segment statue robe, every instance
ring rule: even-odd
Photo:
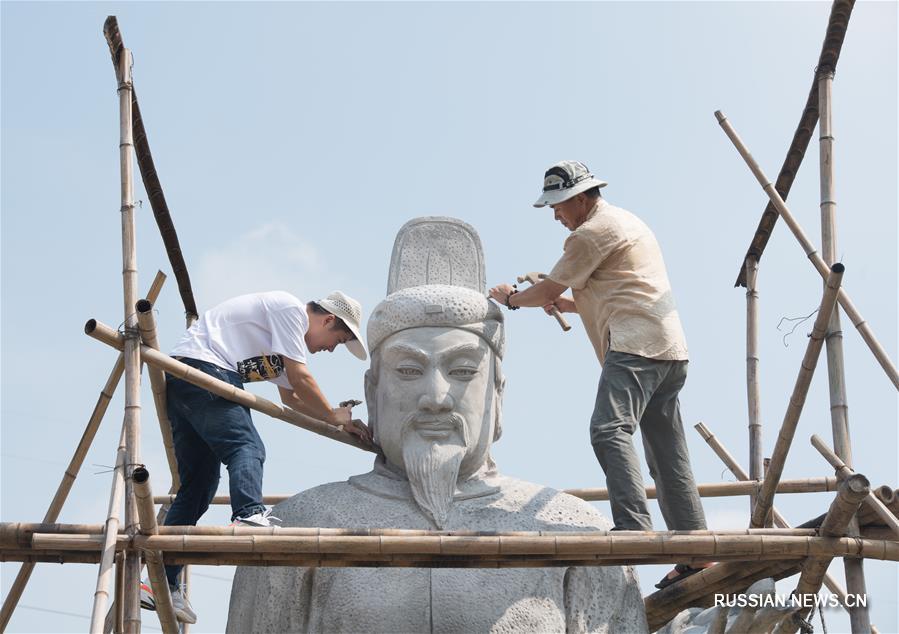
[[[232,634],[254,632],[566,632],[635,633],[648,632],[643,601],[634,571],[629,567],[567,567],[511,569],[335,568],[239,567],[233,582],[227,631]],[[444,530],[503,531],[566,531],[607,530],[609,524],[589,503],[552,489],[503,476],[477,476],[459,485]],[[319,527],[436,529],[413,500],[408,482],[379,465],[372,472],[307,490],[276,506],[272,515],[282,518],[284,526]]]

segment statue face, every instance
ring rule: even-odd
[[[405,471],[417,502],[440,525],[449,509],[457,480],[472,475],[485,463],[492,437],[497,396],[495,388],[493,354],[486,342],[475,334],[461,329],[441,327],[422,327],[399,332],[386,339],[380,348],[376,400],[377,440],[389,462]]]

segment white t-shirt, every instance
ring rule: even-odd
[[[228,300],[205,312],[186,332],[181,340],[171,352],[171,356],[179,356],[205,361],[240,374],[244,382],[268,380],[282,387],[291,388],[284,369],[283,357],[305,364],[308,353],[304,338],[309,326],[305,303],[287,292],[273,291],[244,295]]]

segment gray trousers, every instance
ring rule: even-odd
[[[592,446],[606,477],[615,528],[622,530],[652,530],[639,461],[631,439],[639,424],[650,474],[655,482],[662,515],[669,530],[706,530],[704,513],[693,476],[679,408],[678,395],[686,380],[688,362],[657,360],[611,350],[606,357],[599,383],[595,407],[591,420],[590,433]]]

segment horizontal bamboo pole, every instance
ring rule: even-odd
[[[694,426],[707,443],[735,476],[742,481],[749,480],[750,476],[739,464],[736,460],[711,431],[701,422]],[[831,574],[825,574],[824,582],[828,589],[840,598],[841,604],[847,611],[847,592]],[[773,505],[771,511],[774,525],[780,528],[791,528],[791,526]],[[877,535],[866,535],[865,538],[876,539],[889,539],[889,536]]]
[[[386,528],[266,527],[232,526],[176,526],[157,526],[157,534],[165,536],[259,537],[270,536],[337,537],[511,537],[566,537],[657,538],[703,536],[743,537],[772,536],[815,537],[818,533],[816,528],[775,529],[771,528],[753,529],[673,531],[648,532],[640,531],[503,531],[450,531]],[[77,536],[92,535],[102,532],[104,524],[0,523],[0,550],[30,548],[35,534]],[[119,537],[127,541],[128,534],[120,530]]]
[[[140,345],[141,358],[147,365],[158,368],[170,374],[227,399],[309,431],[363,450],[377,453],[377,447],[363,442],[355,436],[339,428],[268,400],[208,375],[145,345]],[[92,318],[85,324],[85,333],[97,340],[117,349],[124,347],[124,337],[112,328]]]
[[[831,450],[821,438],[816,435],[812,435],[811,439],[811,443],[828,462],[833,466],[839,476],[847,477],[855,473]],[[891,529],[896,537],[899,537],[899,519],[891,513],[889,509],[873,494],[869,492],[865,499],[865,503],[878,514],[887,527]]]
[[[99,396],[85,429],[42,522],[51,523],[56,521],[67,498],[98,430],[106,411],[124,372],[124,355],[120,353]],[[16,605],[20,599],[34,568],[33,563],[26,563],[20,569],[4,600],[0,614],[0,633],[6,630]],[[162,271],[158,270],[147,294],[151,301],[155,301],[161,291],[166,278]]]
[[[164,567],[162,554],[158,551],[147,550],[143,553],[146,563],[150,583],[156,603],[156,610],[162,630],[167,634],[174,634],[178,632],[178,622],[173,608],[172,599]],[[140,525],[141,535],[156,535],[158,531],[148,470],[143,467],[137,467],[132,475],[136,503]]]
[[[836,491],[838,482],[836,477],[816,477],[812,478],[783,480],[778,484],[777,493],[785,494]],[[740,482],[702,483],[697,485],[701,497],[724,497],[746,495],[753,495],[762,484],[752,481]],[[583,488],[581,489],[566,489],[562,492],[587,501],[608,501],[608,492],[607,488]],[[293,497],[291,494],[272,494],[263,496],[263,504],[274,505]],[[211,501],[212,505],[230,505],[230,495],[215,495]],[[170,504],[175,498],[174,494],[154,496],[154,504]],[[646,492],[648,499],[655,499],[657,495],[655,486],[646,486]]]
[[[768,468],[751,515],[750,527],[758,527],[765,526],[772,506],[777,484],[782,474],[820,354],[844,271],[844,267],[838,263],[833,265],[827,281],[818,312],[803,359],[775,445]]]
[[[720,111],[716,111],[715,115],[719,123],[761,185],[778,213],[784,220],[802,247],[810,261],[823,278],[828,278],[829,268],[791,213],[780,195],[762,171],[727,119]],[[899,373],[865,320],[854,306],[845,290],[841,289],[838,294],[838,301],[895,387],[899,390]]]
[[[502,559],[507,555],[534,555],[555,558],[618,558],[634,556],[737,556],[749,559],[764,557],[854,556],[899,562],[899,542],[803,536],[706,534],[700,535],[640,533],[620,534],[610,535],[563,535],[461,536],[447,535],[425,536],[324,536],[254,535],[218,536],[138,535],[120,538],[118,544],[132,548],[168,552],[294,553],[316,555],[350,555],[356,560],[386,555],[399,559],[414,560],[421,557],[456,556]],[[102,534],[74,535],[34,533],[31,546],[37,550],[96,550],[102,547]]]

